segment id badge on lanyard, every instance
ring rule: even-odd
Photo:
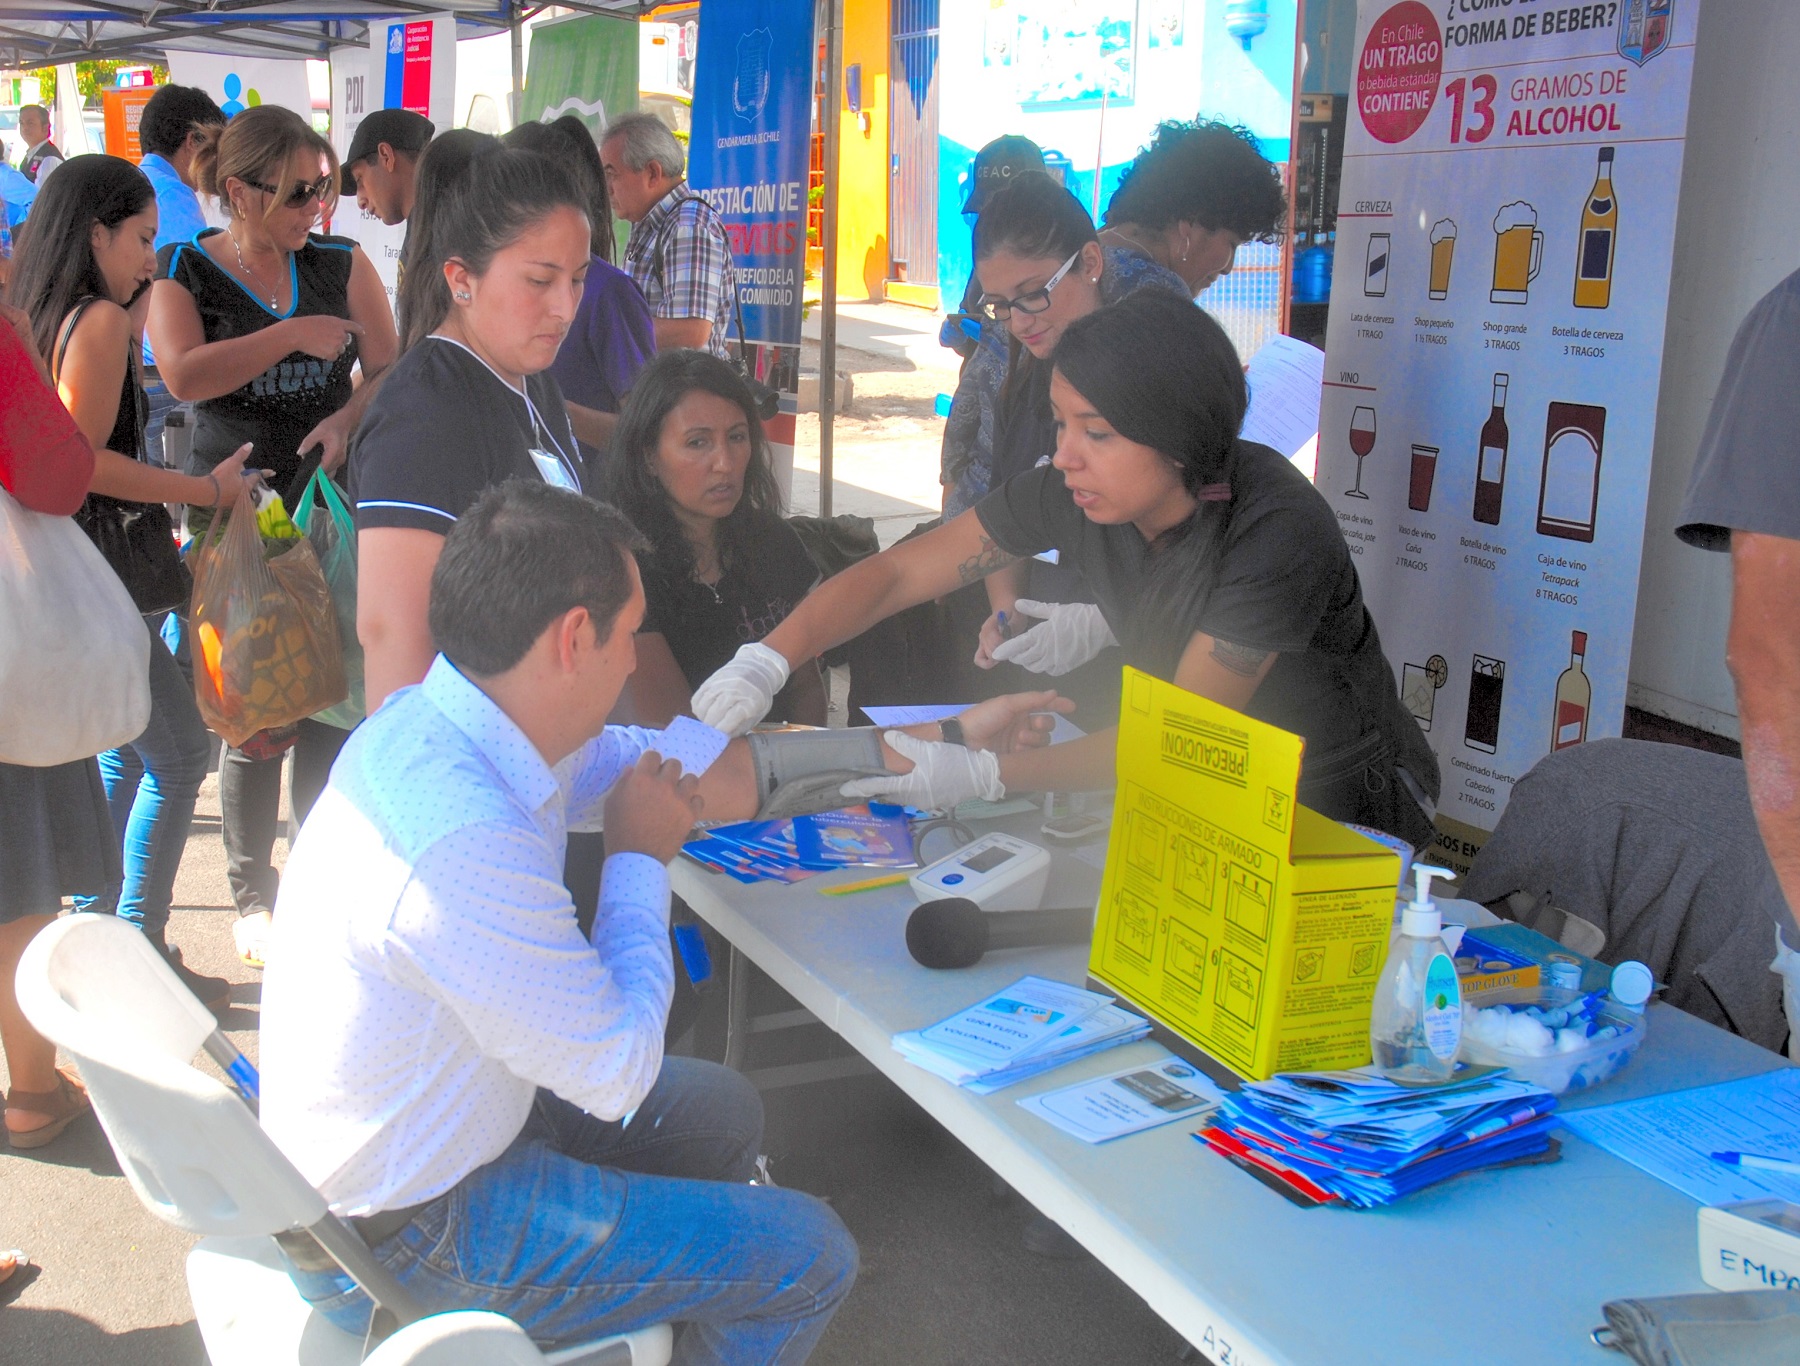
[[[555,454],[540,448],[531,448],[528,453],[541,476],[547,484],[577,493],[581,492],[563,461]]]

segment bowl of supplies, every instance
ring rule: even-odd
[[[1497,991],[1465,1003],[1459,1058],[1472,1064],[1507,1067],[1520,1078],[1556,1094],[1599,1085],[1624,1068],[1641,1044],[1647,1028],[1644,1016],[1612,1001],[1605,992],[1588,992],[1546,985]]]

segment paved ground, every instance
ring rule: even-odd
[[[780,1182],[830,1198],[858,1240],[864,1263],[859,1283],[813,1357],[817,1366],[1065,1366],[1173,1363],[1182,1343],[1130,1290],[1091,1260],[1047,1261],[1025,1253],[1017,1234],[1027,1211],[995,1193],[985,1167],[889,1083],[871,1076],[769,1093],[767,1144]],[[85,1119],[36,1157],[0,1148],[0,1245],[26,1248],[36,1264],[0,1291],[0,1366],[200,1366],[205,1361],[188,1302],[182,1268],[190,1239],[145,1214],[127,1186],[96,1123]],[[839,428],[837,509],[875,516],[887,542],[935,511],[938,428],[931,402],[954,384],[953,358],[935,348],[935,318],[896,306],[844,306],[842,369],[854,371],[857,400]],[[254,1059],[260,975],[238,963],[232,950],[215,778],[209,777],[177,887],[172,935],[194,967],[236,982],[227,1031]],[[794,502],[800,512],[816,507],[816,495],[816,417],[802,432]]]

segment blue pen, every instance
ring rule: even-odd
[[[1764,1170],[1800,1176],[1800,1161],[1733,1151],[1711,1152],[1710,1157],[1713,1161],[1746,1169]]]
[[[1010,640],[1011,634],[1007,619],[1007,613],[1001,609],[997,614],[997,624],[1003,640]]]

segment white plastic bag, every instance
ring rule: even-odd
[[[86,758],[131,741],[143,733],[149,718],[149,632],[124,586],[89,539],[70,518],[31,512],[0,488],[0,762],[41,768]]]

